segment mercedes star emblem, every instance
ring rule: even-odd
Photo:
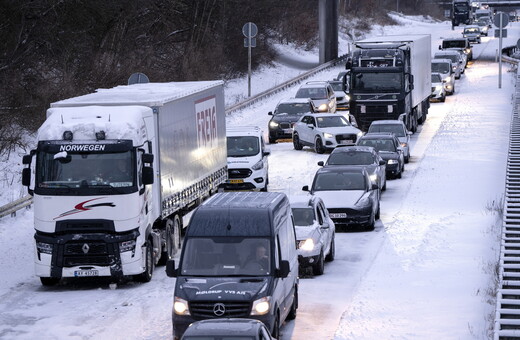
[[[225,307],[226,306],[222,303],[216,303],[215,305],[214,303],[213,311],[216,316],[220,316],[219,317],[224,315],[226,310]]]

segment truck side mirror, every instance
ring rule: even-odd
[[[152,164],[154,159],[154,155],[149,153],[146,153],[142,154],[142,162],[145,163]]]
[[[31,164],[32,159],[32,155],[24,155],[22,159],[22,164],[27,165]]]
[[[280,267],[278,270],[277,276],[281,278],[285,278],[289,275],[290,271],[290,266],[288,261],[286,260],[282,260],[280,263]]]
[[[177,271],[175,268],[175,261],[172,259],[168,259],[166,263],[166,273],[168,277],[177,277]]]
[[[142,172],[142,183],[145,185],[153,184],[154,182],[154,174],[153,167],[148,166],[144,166]]]
[[[31,183],[31,169],[29,168],[26,168],[22,169],[22,185],[25,186],[29,187]]]

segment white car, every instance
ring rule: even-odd
[[[413,132],[408,131],[403,121],[399,120],[380,120],[372,122],[368,130],[367,135],[371,133],[379,133],[390,132],[394,133],[399,140],[401,149],[403,150],[404,162],[408,164],[410,157],[410,136]]]
[[[435,53],[433,59],[450,59],[452,63],[453,74],[454,74],[455,79],[460,79],[461,75],[465,72],[465,67],[464,62],[459,51],[453,50],[447,50],[443,51],[440,51]]]
[[[467,38],[470,42],[474,42],[480,44],[481,42],[481,31],[479,26],[477,25],[469,25],[464,27],[463,33],[462,33],[464,38]]]
[[[293,127],[293,141],[294,149],[300,150],[305,146],[313,147],[317,153],[323,153],[328,149],[333,149],[337,146],[354,145],[359,137],[364,134],[359,129],[355,127],[341,114],[305,114],[300,119]]]
[[[228,179],[224,185],[224,189],[229,190],[254,190],[267,191],[267,187],[269,183],[268,172],[268,155],[271,153],[265,145],[263,137],[263,132],[258,126],[240,126],[238,127],[227,127],[226,131],[227,147]]]
[[[446,98],[446,88],[445,83],[442,78],[441,74],[434,72],[431,73],[432,92],[430,97],[430,101],[436,101],[445,102]]]
[[[447,95],[451,95],[455,93],[455,81],[454,77],[452,64],[451,60],[447,59],[431,59],[431,73],[439,73],[442,77],[442,79],[445,84]]]
[[[324,273],[324,261],[333,261],[335,256],[335,226],[321,198],[314,195],[297,195],[289,197],[294,220],[298,251],[299,267],[301,271],[311,266],[314,275],[320,275]]]

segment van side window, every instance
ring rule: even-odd
[[[275,269],[279,269],[280,268],[279,263],[280,265],[280,260],[281,256],[280,251],[280,235],[277,235],[275,245],[275,250],[274,254],[275,262]]]

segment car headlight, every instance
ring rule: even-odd
[[[398,161],[393,159],[391,159],[386,163],[391,164],[398,164]]]
[[[344,97],[346,101],[350,101],[350,96],[349,95],[345,95],[345,97]]]
[[[252,310],[251,311],[251,315],[264,315],[268,313],[270,309],[270,297],[264,297],[262,298],[257,300],[253,302]]]
[[[188,303],[186,300],[176,297],[174,299],[174,306],[173,306],[175,314],[180,315],[190,315],[189,309],[188,307]]]
[[[378,183],[377,182],[378,177],[377,174],[374,173],[374,174],[369,175],[370,180],[374,183]]]
[[[254,165],[252,166],[252,170],[259,170],[263,168],[263,161],[261,160],[259,161]]]
[[[359,138],[363,136],[364,135],[362,131],[359,131],[357,134],[357,138]]]
[[[274,121],[270,121],[269,124],[270,127],[275,128],[279,126],[279,125],[278,123]]]
[[[329,133],[323,133],[324,138],[330,138],[328,139],[333,138],[334,135]]]
[[[314,248],[315,244],[313,239],[312,238],[308,238],[308,239],[300,241],[299,244],[299,249],[306,251],[312,251]]]
[[[328,105],[324,103],[325,104],[321,104],[318,108],[318,111],[323,112],[329,111],[328,110]]]
[[[52,254],[53,246],[54,245],[42,242],[36,242],[36,246],[39,253]]]
[[[446,81],[447,82],[451,82],[452,79],[451,76],[449,76],[445,79]]]
[[[364,207],[370,205],[371,203],[370,199],[369,198],[365,196],[366,197],[361,198],[355,205],[360,207]]]

